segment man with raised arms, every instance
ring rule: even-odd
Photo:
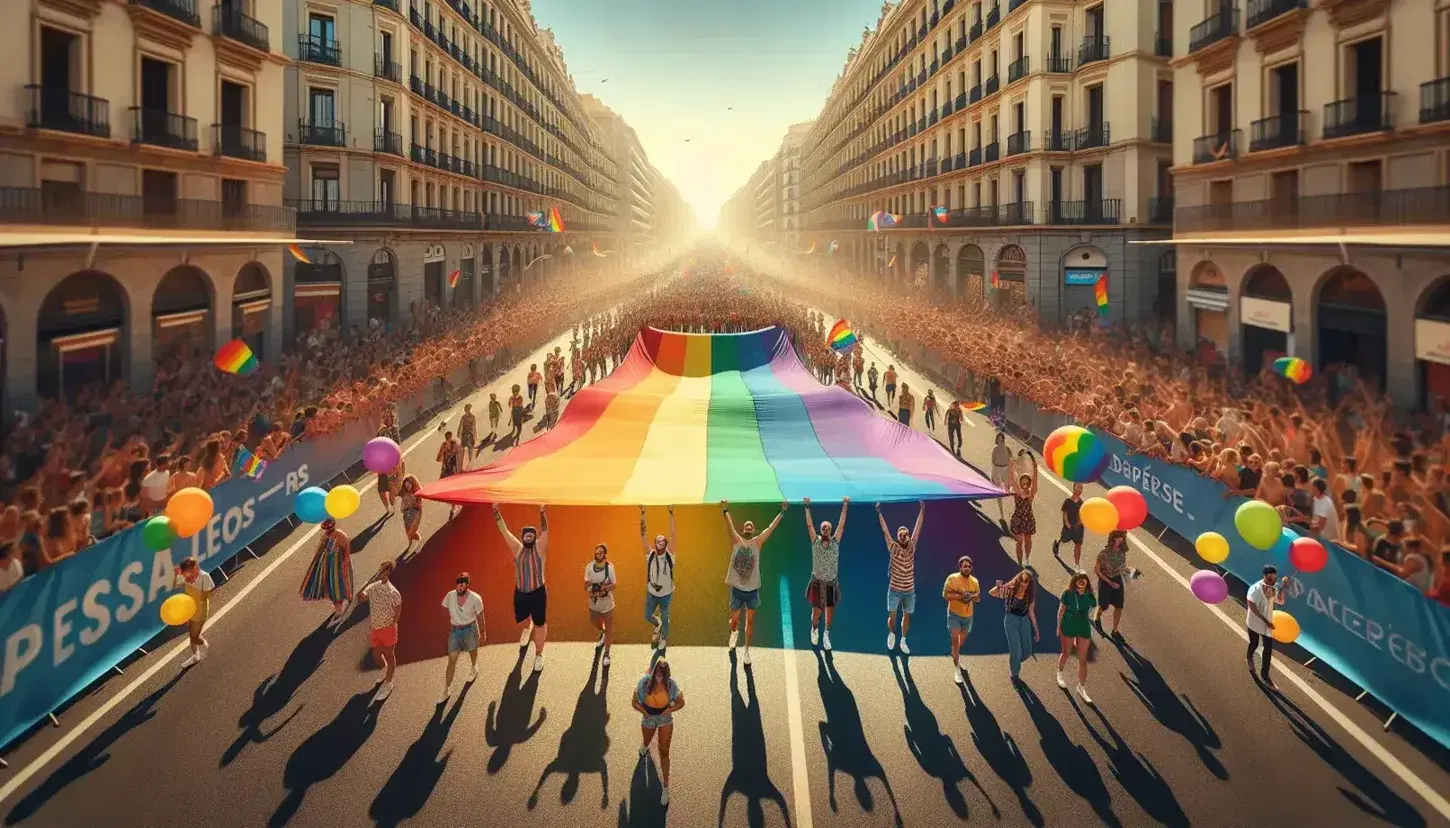
[[[495,521],[514,559],[516,580],[514,596],[514,615],[521,632],[520,648],[526,648],[532,639],[535,649],[534,672],[542,671],[544,664],[543,651],[547,636],[547,591],[545,583],[545,567],[548,549],[549,533],[545,506],[539,505],[539,527],[524,526],[517,538],[509,529],[496,503],[493,510]]]
[[[811,515],[809,497],[803,500],[805,515],[812,552],[811,579],[807,588],[807,599],[812,608],[810,639],[813,647],[819,642],[824,651],[832,650],[829,632],[840,596],[839,571],[840,544],[843,540],[850,497],[843,497],[841,515],[835,527],[828,521],[822,521],[818,532]],[[818,627],[823,613],[825,618],[824,633]]]
[[[783,502],[781,511],[763,532],[757,535],[752,521],[746,521],[738,532],[733,522],[727,501],[721,501],[722,511],[732,544],[732,553],[725,581],[731,587],[730,608],[730,632],[728,647],[733,651],[737,644],[741,611],[745,612],[745,642],[743,660],[746,665],[751,664],[749,646],[753,631],[753,616],[759,605],[761,547],[774,531],[788,508],[788,503]]]

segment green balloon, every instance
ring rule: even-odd
[[[1264,551],[1271,549],[1279,540],[1282,530],[1282,520],[1277,511],[1269,504],[1259,500],[1252,500],[1242,504],[1236,511],[1234,519],[1235,526],[1239,533],[1250,546]]]
[[[144,525],[142,529],[144,542],[151,551],[160,551],[171,548],[177,538],[170,519],[163,515],[150,518]]]

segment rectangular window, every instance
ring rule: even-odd
[[[247,181],[238,179],[221,179],[221,198],[223,214],[231,216],[241,214],[245,209],[248,202],[247,193]]]
[[[335,122],[335,101],[334,92],[329,89],[309,89],[309,115],[311,125],[319,127],[332,127]]]
[[[312,167],[312,200],[317,203],[313,209],[323,209],[334,208],[338,205],[340,198],[339,172],[336,166],[317,165]]]
[[[318,45],[327,46],[335,41],[335,22],[332,17],[310,14],[308,21],[308,33],[313,42]]]

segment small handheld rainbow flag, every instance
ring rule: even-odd
[[[560,233],[564,231],[565,227],[561,212],[557,206],[550,207],[548,215],[547,227],[550,232]]]
[[[312,264],[310,259],[298,244],[294,243],[288,246],[288,251],[296,261],[306,264]]]
[[[803,252],[807,255],[815,254],[816,249],[816,242],[812,241],[808,249]]]
[[[547,229],[547,225],[545,215],[542,211],[527,211],[526,218],[530,224],[541,229]]]
[[[1293,357],[1282,357],[1272,362],[1272,369],[1275,373],[1288,379],[1297,385],[1301,385],[1312,379],[1312,368],[1303,358]]]
[[[459,282],[461,275],[461,270],[456,269],[448,275],[448,287],[451,289],[455,289]]]
[[[238,446],[232,470],[233,477],[243,477],[251,479],[260,479],[268,465],[266,461],[262,460],[251,453],[243,447]]]
[[[997,271],[993,271],[990,278],[990,286],[995,290],[1001,288],[999,273]]]
[[[867,227],[868,231],[876,231],[888,228],[896,225],[900,220],[898,216],[882,211],[876,211],[868,220]]]
[[[259,362],[245,342],[239,339],[235,339],[221,347],[215,355],[213,361],[217,368],[227,373],[245,376],[256,370],[259,366]]]
[[[941,223],[944,224],[948,222],[949,216],[949,210],[944,206],[935,206],[932,211],[933,216]]]
[[[838,250],[838,243],[836,240],[832,240],[829,244],[827,252],[828,255],[834,255]]]
[[[986,403],[978,401],[959,401],[957,404],[962,410],[974,412],[985,410],[987,407]]]
[[[1098,279],[1094,287],[1095,299],[1100,319],[1102,322],[1106,323],[1108,315],[1108,297],[1107,274],[1103,273]]]
[[[850,350],[858,344],[858,339],[845,320],[838,320],[833,326],[827,336],[827,343],[834,350],[838,352],[845,352]]]

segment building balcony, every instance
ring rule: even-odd
[[[1203,164],[1236,158],[1241,136],[1241,130],[1235,129],[1198,137],[1194,140],[1192,158],[1194,164]]]
[[[298,143],[306,145],[342,147],[346,147],[346,140],[345,125],[341,122],[335,122],[315,124],[304,121],[299,121],[298,130]]]
[[[198,151],[197,121],[193,118],[160,110],[150,110],[132,106],[129,110],[132,117],[132,142],[193,152]]]
[[[1398,95],[1390,90],[1375,94],[1357,96],[1333,102],[1325,105],[1323,125],[1323,136],[1326,140],[1389,130],[1393,128],[1393,108]]]
[[[1074,150],[1079,151],[1108,146],[1111,142],[1109,124],[1104,123],[1092,125],[1077,130],[1074,139]]]
[[[1059,55],[1050,55],[1046,58],[1045,67],[1046,72],[1056,74],[1066,74],[1073,72],[1073,63],[1071,57]]]
[[[27,127],[34,129],[45,129],[105,138],[110,138],[109,103],[106,99],[71,91],[63,87],[46,87],[36,84],[30,84],[25,87],[29,100],[27,115]]]
[[[1085,37],[1078,50],[1077,63],[1079,68],[1094,62],[1106,60],[1110,55],[1110,37],[1103,35]]]
[[[968,101],[968,97],[967,93],[963,92],[957,95],[953,103],[955,111],[960,111],[966,108]]]
[[[402,135],[379,127],[375,130],[374,143],[374,151],[400,156],[404,156]]]
[[[214,154],[229,157],[258,162],[266,162],[266,135],[261,132],[232,124],[212,124],[212,142]]]
[[[240,6],[224,3],[213,6],[213,25],[214,33],[236,41],[263,52],[270,52],[270,39],[268,27],[256,19],[243,13]]]
[[[1027,0],[1008,0],[1007,13],[1009,15],[1017,9],[1026,4]]]
[[[1070,152],[1073,148],[1074,132],[1059,130],[1050,130],[1045,133],[1043,147],[1044,151],[1059,152]]]
[[[1305,8],[1307,4],[1306,0],[1248,0],[1246,17],[1245,21],[1246,29],[1250,30],[1295,10]]]
[[[999,160],[999,142],[993,141],[985,146],[984,151],[984,163],[991,163]]]
[[[1030,71],[1030,56],[1024,55],[1008,65],[1008,83],[1010,84],[1025,77]]]
[[[968,167],[974,167],[980,165],[982,162],[982,149],[979,147],[971,150],[968,154]]]
[[[954,228],[967,227],[990,227],[999,225],[999,209],[993,205],[988,207],[966,208],[949,211],[945,226]]]
[[[1153,117],[1150,122],[1150,140],[1157,143],[1172,143],[1173,126],[1173,122],[1171,118],[1158,117]]]
[[[296,224],[294,210],[276,205],[237,204],[228,202],[187,199],[168,199],[161,201],[153,196],[60,191],[50,191],[39,188],[0,187],[0,224],[16,224],[180,230],[214,230],[292,233]]]
[[[974,42],[982,36],[984,29],[983,22],[978,19],[969,29],[968,37],[969,43]]]
[[[287,203],[296,210],[297,224],[304,227],[322,227],[360,225],[380,225],[410,227],[419,229],[484,230],[484,216],[479,213],[377,201],[340,201],[297,199]]]
[[[993,74],[985,80],[984,89],[985,96],[989,96],[997,93],[1000,89],[1000,78],[998,74]]]
[[[1173,221],[1174,201],[1174,196],[1157,196],[1149,198],[1146,223],[1153,224],[1164,224],[1171,225]]]
[[[999,224],[1004,226],[1029,225],[1034,224],[1034,212],[1033,201],[1022,201],[999,205],[997,209]]]
[[[409,159],[415,163],[436,167],[437,163],[437,152],[432,148],[413,143],[410,148],[410,152]]]
[[[375,57],[375,77],[381,78],[398,84],[402,84],[402,77],[401,66],[395,62],[391,61],[386,55],[378,54]]]
[[[299,35],[298,42],[298,61],[337,66],[341,66],[341,55],[339,41],[312,35]]]
[[[1001,17],[1001,9],[999,5],[994,5],[987,13],[985,17],[985,25],[988,30],[1000,23]]]
[[[1216,13],[1190,28],[1188,52],[1193,54],[1213,44],[1237,35],[1239,20],[1239,9],[1224,4]]]
[[[983,98],[982,87],[979,83],[970,88],[968,93],[969,103],[975,103],[980,101]]]
[[[399,0],[372,0],[373,5],[386,8],[396,13],[401,14],[401,8]]]
[[[1160,32],[1156,34],[1154,41],[1154,54],[1159,57],[1170,58],[1173,56],[1173,45],[1171,33]]]
[[[1101,199],[1096,200],[1061,201],[1049,203],[1048,208],[1048,223],[1056,225],[1115,225],[1121,222],[1122,199]]]
[[[1443,226],[1450,222],[1450,185],[1431,187],[1258,200],[1176,208],[1174,218],[1175,230],[1179,232],[1201,232],[1283,230],[1326,228],[1432,226]]]
[[[1420,90],[1420,105],[1419,122],[1423,124],[1450,121],[1450,76],[1421,84]]]
[[[1248,152],[1253,152],[1297,146],[1306,143],[1306,127],[1308,120],[1308,112],[1304,110],[1282,113],[1253,121],[1251,125]]]
[[[940,109],[940,117],[944,119],[950,116],[954,111],[954,104],[952,100],[948,100]]]
[[[1025,130],[1009,135],[1007,140],[1006,155],[1011,156],[1028,152],[1031,150],[1031,132]]]
[[[149,9],[198,29],[202,26],[195,0],[130,0],[130,4]]]

